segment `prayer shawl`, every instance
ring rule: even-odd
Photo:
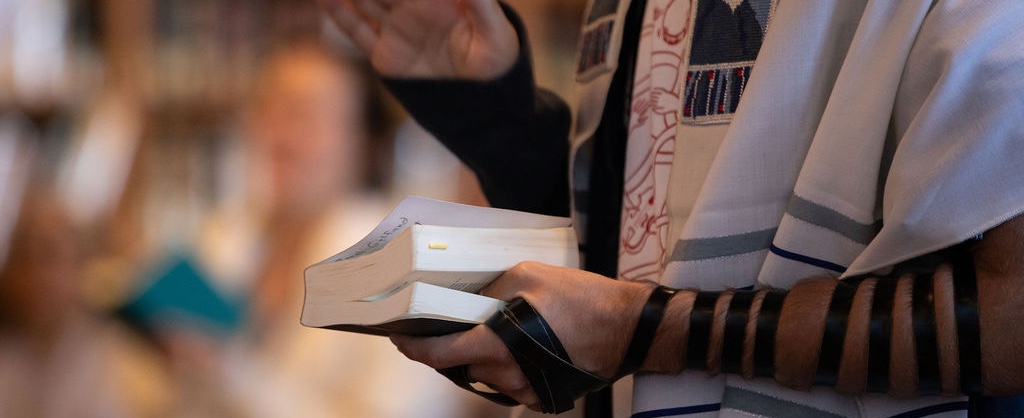
[[[769,2],[766,16],[765,1],[692,0],[688,52],[681,72],[679,118],[668,190],[668,246],[660,282],[675,287],[695,287],[707,290],[768,286],[788,287],[802,278],[826,274],[847,276],[884,269],[896,263],[959,243],[1024,212],[1024,173],[1017,167],[1024,162],[1024,23],[1024,3],[1017,0],[780,0]],[[706,377],[703,372],[685,372],[679,376],[637,375],[633,404],[636,417],[691,416],[747,416],[881,417],[966,416],[966,398],[926,397],[905,401],[878,394],[849,398],[824,387],[805,392],[784,389],[769,379],[746,380],[737,376]],[[620,53],[636,46],[621,45],[623,20],[629,0],[596,0],[587,11],[577,70],[578,90],[574,132],[573,181],[577,201],[587,194],[586,144],[600,122],[604,100]],[[692,36],[707,15],[696,13],[722,2],[735,12],[751,9],[765,31],[756,61],[703,59],[715,48]],[[586,222],[586,214],[575,207],[578,226]]]

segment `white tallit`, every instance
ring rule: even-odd
[[[708,290],[765,285],[787,288],[800,279],[820,274],[849,275],[873,271],[966,240],[1024,211],[1024,126],[1024,78],[1020,77],[1024,56],[1024,3],[1017,0],[779,0],[739,107],[731,120],[679,125],[669,190],[672,242],[661,281],[673,287],[697,287]],[[633,408],[637,417],[688,416],[966,416],[964,399],[928,397],[899,402],[882,394],[848,398],[821,387],[806,393],[784,389],[767,379],[748,381],[736,376],[707,378],[700,372],[685,372],[678,376],[637,376]],[[605,65],[602,70],[581,71],[579,107],[574,138],[579,150],[596,127],[614,65]],[[620,2],[608,61],[614,64],[626,0]],[[585,169],[573,169],[575,184],[585,183]]]

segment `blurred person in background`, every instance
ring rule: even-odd
[[[64,418],[150,416],[155,400],[144,394],[152,385],[135,385],[137,372],[147,373],[145,357],[124,329],[89,309],[80,292],[84,251],[81,234],[76,231],[61,203],[47,187],[31,184],[11,236],[7,260],[0,269],[0,417]]]
[[[219,210],[203,230],[197,248],[199,264],[210,273],[217,287],[246,298],[248,307],[242,330],[232,337],[213,361],[230,410],[243,416],[264,417],[468,417],[479,402],[449,385],[431,369],[404,361],[385,338],[303,328],[298,322],[303,296],[303,269],[351,245],[368,232],[387,210],[362,189],[367,129],[365,116],[368,90],[358,66],[329,52],[317,42],[301,41],[279,49],[268,59],[243,124],[241,147],[246,159],[246,183],[253,188],[246,199]],[[213,415],[227,413],[223,403]]]

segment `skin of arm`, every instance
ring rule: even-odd
[[[1020,327],[1021,317],[1024,313],[1024,267],[1024,216],[1020,216],[988,232],[979,244],[974,253],[978,281],[980,334],[982,353],[982,380],[986,393],[994,396],[1024,393],[1024,380],[1021,376],[1024,369],[1024,356],[1019,355],[1024,349],[1024,327]]]
[[[1024,328],[1018,326],[1024,314],[1024,237],[1024,216],[1019,216],[986,232],[983,239],[973,248],[978,287],[978,305],[982,354],[982,385],[987,395],[1008,395],[1024,393],[1024,380],[1019,377],[1024,368],[1024,359],[1019,354],[1024,347]],[[801,359],[817,359],[821,338],[806,338],[809,329],[818,330],[819,336],[823,327],[822,316],[831,295],[830,286],[814,285],[823,278],[813,278],[801,282],[800,304],[788,304],[783,310],[778,329],[776,352],[791,354],[776,357],[777,379],[781,376],[780,383],[795,388],[807,388],[814,374]],[[666,315],[659,327],[650,353],[642,369],[646,371],[660,373],[679,373],[682,363],[680,345],[685,345],[688,313],[692,298],[677,298],[670,301]],[[864,385],[850,382],[862,381],[866,371],[867,327],[853,324],[865,324],[870,309],[852,309],[849,321],[854,332],[848,333],[844,345],[843,363],[863,365],[840,377],[840,388],[847,393],[863,393]],[[954,385],[959,371],[955,353],[956,337],[955,332],[939,332],[940,362],[944,392]],[[909,388],[916,380],[916,361],[893,361],[890,370],[894,395],[904,397],[913,395]],[[893,354],[905,358],[911,356],[912,342],[908,342],[909,327],[898,323],[894,325]],[[950,266],[943,266],[935,272],[937,282],[954,280]],[[956,329],[951,317],[942,318],[937,321],[942,330]]]

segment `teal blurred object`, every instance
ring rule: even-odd
[[[147,279],[141,281],[143,288],[118,311],[119,315],[133,325],[148,333],[167,327],[193,329],[216,335],[231,335],[243,326],[244,303],[228,296],[212,285],[208,277],[197,265],[192,258],[179,256],[171,258],[152,270]]]

